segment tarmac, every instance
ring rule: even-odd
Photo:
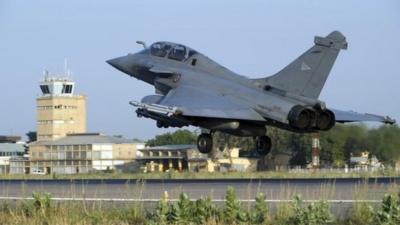
[[[318,179],[153,179],[149,180],[109,179],[105,180],[97,179],[69,180],[68,179],[56,180],[51,179],[45,180],[36,179],[28,180],[0,180],[0,197],[13,197],[29,196],[34,192],[48,192],[54,197],[68,197],[72,198],[76,197],[87,198],[116,198],[159,199],[167,190],[169,198],[177,198],[181,192],[185,192],[192,198],[197,198],[208,196],[217,199],[223,199],[228,186],[234,187],[240,199],[253,199],[258,192],[266,193],[267,199],[277,200],[291,199],[296,195],[300,195],[305,199],[319,199],[352,200],[360,198],[367,200],[372,200],[381,199],[385,193],[392,190],[396,185],[400,184],[400,177],[391,177],[389,178],[368,178],[370,179],[356,178]]]

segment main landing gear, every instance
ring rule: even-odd
[[[203,133],[198,136],[197,143],[198,150],[202,153],[206,154],[211,152],[212,151],[213,143],[212,135],[208,133]],[[268,154],[271,150],[272,145],[271,140],[268,136],[258,136],[255,141],[256,143],[256,151],[260,156],[264,156]]]
[[[256,137],[256,151],[260,156],[264,156],[268,154],[271,150],[272,145],[270,137],[266,136],[260,136]]]
[[[207,133],[203,133],[198,136],[197,143],[198,150],[202,153],[206,154],[211,152],[212,150],[213,142],[212,135]]]

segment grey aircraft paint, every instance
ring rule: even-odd
[[[273,126],[295,132],[309,133],[328,130],[333,127],[336,122],[349,122],[372,121],[394,124],[394,120],[388,117],[331,109],[323,101],[317,100],[335,61],[341,49],[347,49],[346,38],[337,30],[324,37],[315,37],[313,46],[287,66],[276,74],[265,78],[251,79],[233,72],[215,62],[206,56],[184,45],[168,42],[157,42],[137,53],[112,59],[107,61],[110,65],[127,74],[154,86],[156,94],[144,97],[140,102],[130,102],[137,107],[137,115],[156,120],[158,127],[181,127],[191,125],[201,127],[210,131],[199,136],[198,143],[199,151],[204,152],[211,151],[212,141],[211,132],[220,131],[239,136],[250,136],[257,137],[257,149],[260,154],[267,154],[271,147],[271,140],[266,136],[266,126]]]

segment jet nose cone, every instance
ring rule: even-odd
[[[118,57],[116,58],[110,59],[106,61],[109,64],[115,68],[121,71],[125,71],[124,68],[125,63],[124,62],[124,57]]]

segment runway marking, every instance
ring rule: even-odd
[[[150,202],[148,203],[155,202],[159,202],[161,199],[144,199],[122,198],[70,198],[56,197],[52,197],[51,200],[58,201],[93,201],[116,202]],[[328,200],[321,200],[330,203],[380,203],[382,200],[347,200],[349,199],[337,200],[332,199]],[[0,200],[33,200],[33,197],[0,197]],[[284,200],[276,199],[268,199],[264,202],[271,203],[281,203],[294,202],[290,199],[282,199]],[[255,202],[255,199],[239,199],[240,202]],[[320,200],[303,200],[303,202],[312,203],[322,201]],[[225,202],[225,199],[212,199],[211,202]],[[179,199],[167,199],[171,202],[175,202],[179,201]],[[198,199],[189,199],[192,201],[196,201]]]

